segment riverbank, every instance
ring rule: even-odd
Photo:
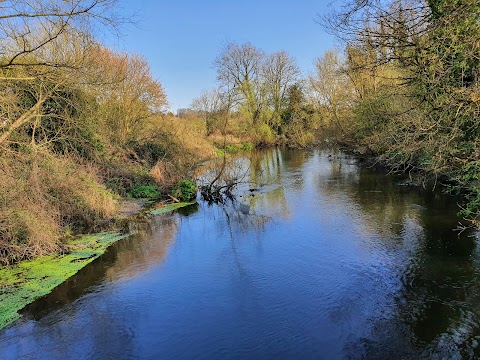
[[[95,200],[98,192],[104,193],[106,198],[117,203],[107,215],[85,220],[85,225],[90,225],[94,230],[98,220],[102,222],[100,228],[103,232],[85,235],[81,235],[73,229],[67,229],[68,233],[60,238],[58,234],[45,234],[53,236],[49,241],[56,244],[47,253],[34,256],[27,254],[23,255],[19,250],[28,248],[28,243],[15,249],[19,255],[12,256],[6,252],[1,256],[9,256],[18,260],[0,267],[0,300],[2,305],[0,311],[0,329],[6,326],[20,317],[19,311],[37,299],[46,295],[84,267],[105,253],[108,247],[120,240],[133,235],[129,223],[149,216],[167,213],[192,204],[192,202],[171,202],[167,197],[174,182],[181,177],[187,176],[192,170],[186,170],[190,163],[192,169],[196,168],[192,161],[204,160],[201,154],[192,155],[185,163],[175,165],[171,174],[164,171],[161,176],[154,171],[160,166],[158,161],[151,171],[152,175],[148,179],[146,170],[130,174],[127,163],[104,169],[106,181],[98,176],[89,178],[89,187],[85,189],[91,192],[91,199]],[[228,138],[223,144],[217,144],[215,155],[211,154],[210,158],[228,156],[233,156],[237,154],[251,152],[255,147],[250,143]],[[141,194],[152,195],[152,198],[132,198],[131,189]],[[67,186],[75,174],[65,174],[63,187]],[[31,226],[43,225],[42,218],[31,219]],[[71,162],[63,160],[63,169],[68,169]],[[73,185],[68,187],[69,191],[79,191]],[[119,200],[122,193],[131,197]],[[84,208],[95,206],[93,202]],[[130,181],[130,185],[125,186],[126,180]],[[45,171],[41,175],[51,176]],[[81,210],[74,209],[74,215]],[[111,181],[121,177],[121,181]],[[165,200],[159,202],[159,196]],[[58,173],[56,168],[51,173]],[[107,192],[104,185],[110,188]],[[155,174],[157,179],[151,179]],[[186,158],[184,154],[180,159]]]
[[[193,204],[195,202],[169,202],[161,201],[156,204],[150,199],[126,199],[120,204],[116,217],[115,225],[110,232],[79,236],[63,241],[61,245],[63,250],[52,254],[37,257],[33,259],[23,260],[15,264],[0,267],[0,298],[2,305],[0,312],[0,329],[6,326],[21,317],[19,313],[25,306],[46,295],[90,263],[104,254],[107,249],[113,244],[132,235],[130,223],[146,217],[172,212],[180,208]],[[246,143],[240,143],[235,146],[225,146],[220,156],[231,157],[252,152],[254,148]],[[124,231],[117,231],[123,227]]]
[[[11,266],[5,266],[0,269],[0,297],[2,305],[0,311],[0,329],[21,317],[19,311],[35,300],[49,293],[56,287],[76,273],[82,268],[102,255],[111,244],[130,235],[129,234],[111,233],[102,233],[104,234],[88,235],[68,242],[67,245],[75,249],[65,254],[52,255],[39,257],[33,260],[26,260]]]
[[[132,235],[134,232],[108,232],[77,237],[64,243],[65,251],[62,253],[38,257],[32,260],[25,260],[13,265],[0,267],[0,330],[21,317],[20,312],[23,308],[37,299],[49,294],[53,289],[64,282],[83,268],[104,254],[107,249],[113,244]],[[127,202],[132,206],[124,206],[129,212],[129,217],[125,217],[124,221],[132,220],[134,216],[144,217],[150,215],[157,215],[171,212],[177,209],[193,204],[192,202],[163,204],[155,208],[150,206],[146,202],[141,203],[137,202]]]
[[[479,228],[478,216],[479,218],[480,190],[477,183],[478,176],[473,174],[461,174],[461,170],[453,170],[438,172],[433,169],[412,161],[401,163],[396,162],[392,154],[375,152],[367,146],[359,142],[351,142],[337,141],[336,144],[339,149],[347,153],[354,155],[368,166],[379,169],[387,173],[394,174],[407,174],[408,176],[403,185],[405,186],[418,187],[433,191],[437,188],[440,188],[442,192],[454,196],[458,199],[458,214],[463,217],[464,222],[461,226],[462,229],[469,227]]]

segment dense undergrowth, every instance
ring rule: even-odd
[[[171,118],[158,118],[157,140],[148,140],[139,133],[138,137],[143,140],[134,141],[130,144],[121,146],[111,143],[104,137],[97,136],[97,140],[102,146],[101,150],[91,153],[92,157],[87,158],[78,153],[74,154],[56,150],[46,145],[26,144],[16,149],[11,145],[0,156],[2,167],[0,174],[0,262],[6,264],[58,251],[64,249],[64,240],[75,233],[96,232],[113,226],[122,198],[159,198],[190,173],[195,164],[216,155],[214,146],[190,128],[187,132],[182,120]],[[36,127],[41,129],[41,123]],[[163,128],[168,123],[168,129]]]
[[[310,80],[320,101],[319,105],[324,115],[322,124],[325,136],[371,156],[375,156],[394,171],[414,173],[433,183],[444,182],[451,190],[466,193],[465,202],[460,206],[461,214],[476,224],[480,211],[479,163],[480,155],[480,57],[480,6],[477,0],[444,0],[384,1],[367,0],[362,2],[346,1],[344,7],[319,21],[346,44],[343,51],[328,51],[317,63],[317,71]]]

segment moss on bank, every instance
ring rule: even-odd
[[[103,254],[110,245],[119,240],[128,236],[117,233],[103,233],[99,234],[84,236],[69,243],[75,249],[67,254],[44,256],[28,261],[24,261],[12,266],[5,266],[0,268],[0,329],[21,317],[18,312],[33,301],[49,293],[56,287],[76,273],[83,267]]]
[[[129,236],[129,234],[111,233],[100,233],[92,235],[86,235],[70,241],[67,245],[74,249],[67,254],[42,256],[32,260],[23,261],[15,265],[0,267],[0,330],[22,316],[18,312],[37,299],[48,294],[56,287],[75,274],[85,266],[102,255],[110,245]],[[165,204],[149,213],[155,215],[168,213],[180,208],[195,204],[195,202]]]
[[[171,212],[177,209],[195,204],[196,203],[194,200],[193,202],[189,202],[173,203],[165,205],[151,211],[150,214],[155,215],[163,214],[166,213]]]

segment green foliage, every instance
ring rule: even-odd
[[[119,195],[125,197],[131,196],[131,192],[134,187],[140,185],[154,185],[155,181],[154,180],[149,172],[149,168],[144,163],[134,162],[125,157],[123,158],[112,158],[104,162],[104,167],[106,170],[104,173],[104,183],[107,188]]]
[[[2,305],[0,308],[0,329],[6,326],[20,317],[18,311],[36,299],[41,297],[49,293],[57,286],[73,275],[86,265],[102,255],[109,246],[115,242],[127,236],[116,233],[105,233],[101,234],[86,236],[72,241],[67,245],[75,249],[66,255],[46,256],[29,261],[25,261],[13,266],[7,266],[0,268],[0,296]]]
[[[167,139],[163,138],[158,138],[160,139],[155,139],[156,141],[151,140],[142,142],[135,140],[131,141],[128,145],[135,153],[140,159],[146,161],[149,166],[154,166],[159,160],[167,155],[166,144],[165,144]]]
[[[232,154],[247,153],[252,151],[255,147],[253,143],[249,142],[234,142],[226,144],[216,142],[216,146],[219,148],[217,150],[216,148],[216,153],[217,157],[223,157],[226,153],[228,154]]]
[[[91,115],[90,111],[96,108],[95,102],[95,98],[90,95],[86,92],[74,88],[62,87],[53,93],[51,98],[47,99],[44,103],[41,110],[44,114],[38,123],[33,125],[27,130],[27,134],[34,137],[36,143],[43,144],[47,144],[52,151],[57,154],[75,154],[83,158],[91,160],[103,155],[105,148],[104,141],[98,132],[99,128],[99,123]],[[39,100],[36,98],[30,101],[33,103]]]
[[[125,188],[121,178],[117,177],[114,177],[107,179],[104,181],[104,185],[109,189],[114,192],[118,194],[123,195],[128,193],[128,190]]]
[[[241,144],[241,148],[243,152],[251,152],[255,148],[253,143],[249,142],[242,142]]]
[[[346,48],[346,60],[341,69],[348,77],[352,91],[349,99],[340,105],[347,104],[349,112],[344,117],[349,124],[345,142],[366,147],[397,170],[413,169],[436,177],[441,176],[456,181],[456,189],[468,194],[461,214],[472,219],[480,216],[480,125],[478,118],[480,111],[480,59],[477,52],[480,47],[480,3],[476,0],[429,0],[424,3],[419,1],[409,2],[405,1],[365,2],[346,16],[337,19],[351,19],[342,24],[333,20],[332,27],[338,26],[343,35],[352,34]],[[362,28],[355,21],[361,18],[373,20]],[[346,9],[352,9],[356,1],[347,1]],[[380,15],[375,20],[369,16],[371,10]]]
[[[229,145],[226,145],[224,149],[225,149],[226,152],[231,153],[237,153],[237,148],[233,145],[227,144]]]
[[[132,188],[132,189],[129,194],[132,198],[142,198],[155,199],[160,197],[161,193],[156,186],[150,185],[137,185]]]
[[[191,205],[195,204],[195,202],[182,202],[180,203],[173,203],[166,205],[164,205],[150,212],[153,215],[158,215],[172,212],[178,209],[190,206]]]
[[[480,160],[476,160],[468,163],[463,166],[461,170],[461,174],[456,178],[457,184],[451,188],[457,192],[463,189],[467,189],[465,196],[465,201],[459,213],[461,215],[468,219],[476,219],[480,214]]]
[[[263,123],[256,127],[255,136],[257,144],[262,145],[269,145],[274,144],[276,139],[275,135],[273,131],[267,124]]]
[[[35,25],[29,23],[28,17],[9,3],[1,8],[8,12],[13,11],[18,21],[11,24],[8,35],[0,40],[0,48],[8,47],[9,51],[2,53],[0,72],[0,215],[0,263],[8,264],[60,251],[61,236],[108,227],[117,213],[119,196],[158,198],[161,193],[154,183],[166,189],[183,178],[196,162],[207,159],[214,154],[214,147],[204,139],[205,129],[204,121],[183,121],[173,116],[164,116],[162,111],[167,102],[165,93],[160,83],[152,78],[148,64],[140,55],[115,52],[98,43],[82,30],[61,26],[52,38],[44,30],[64,22],[64,11],[52,2],[47,2],[55,23],[33,14]],[[96,6],[80,12],[87,29],[89,14],[100,9]],[[30,31],[25,35],[20,24],[26,25]],[[13,56],[18,51],[21,56],[8,59],[8,53]],[[21,36],[25,42],[21,44],[14,40]],[[78,15],[68,16],[73,21]]]
[[[382,131],[384,125],[388,123],[390,119],[388,114],[392,113],[388,107],[388,99],[377,97],[373,97],[371,98],[363,99],[357,103],[353,109],[353,113],[356,121],[354,127],[353,135],[360,139]]]
[[[196,197],[197,187],[195,182],[191,180],[187,179],[185,179],[176,184],[172,190],[172,195],[179,200],[183,202],[187,202],[190,200],[194,199]]]

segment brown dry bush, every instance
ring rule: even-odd
[[[43,171],[42,178],[44,186],[44,192],[49,195],[51,204],[56,207],[61,215],[61,225],[76,228],[83,228],[87,226],[94,225],[103,219],[107,219],[113,217],[116,213],[118,205],[114,195],[110,192],[101,184],[97,175],[97,171],[95,167],[91,165],[78,165],[70,158],[43,155]]]
[[[48,152],[40,150],[26,154],[14,153],[3,154],[0,159],[2,165],[0,173],[0,263],[6,264],[55,252],[62,248],[60,240],[66,229],[85,230],[85,225],[98,223],[102,220],[115,216],[117,203],[113,195],[106,190],[99,182],[95,174],[95,169],[80,165],[71,159],[64,157],[54,156]]]
[[[160,184],[167,189],[172,187],[184,177],[177,169],[175,165],[171,162],[164,160],[160,160],[151,170],[150,174],[158,184]]]
[[[251,142],[251,138],[249,137],[240,137],[236,135],[230,134],[223,135],[219,132],[217,131],[208,136],[208,140],[214,145],[217,147],[222,148],[226,145],[230,145],[237,146],[244,142]]]
[[[150,174],[161,186],[167,189],[183,178],[188,177],[196,163],[215,157],[215,150],[213,145],[205,139],[204,135],[205,131],[203,122],[199,119],[184,119],[171,116],[155,117],[143,130],[145,134],[143,138],[152,138],[159,139],[163,147],[164,154],[151,169]]]

